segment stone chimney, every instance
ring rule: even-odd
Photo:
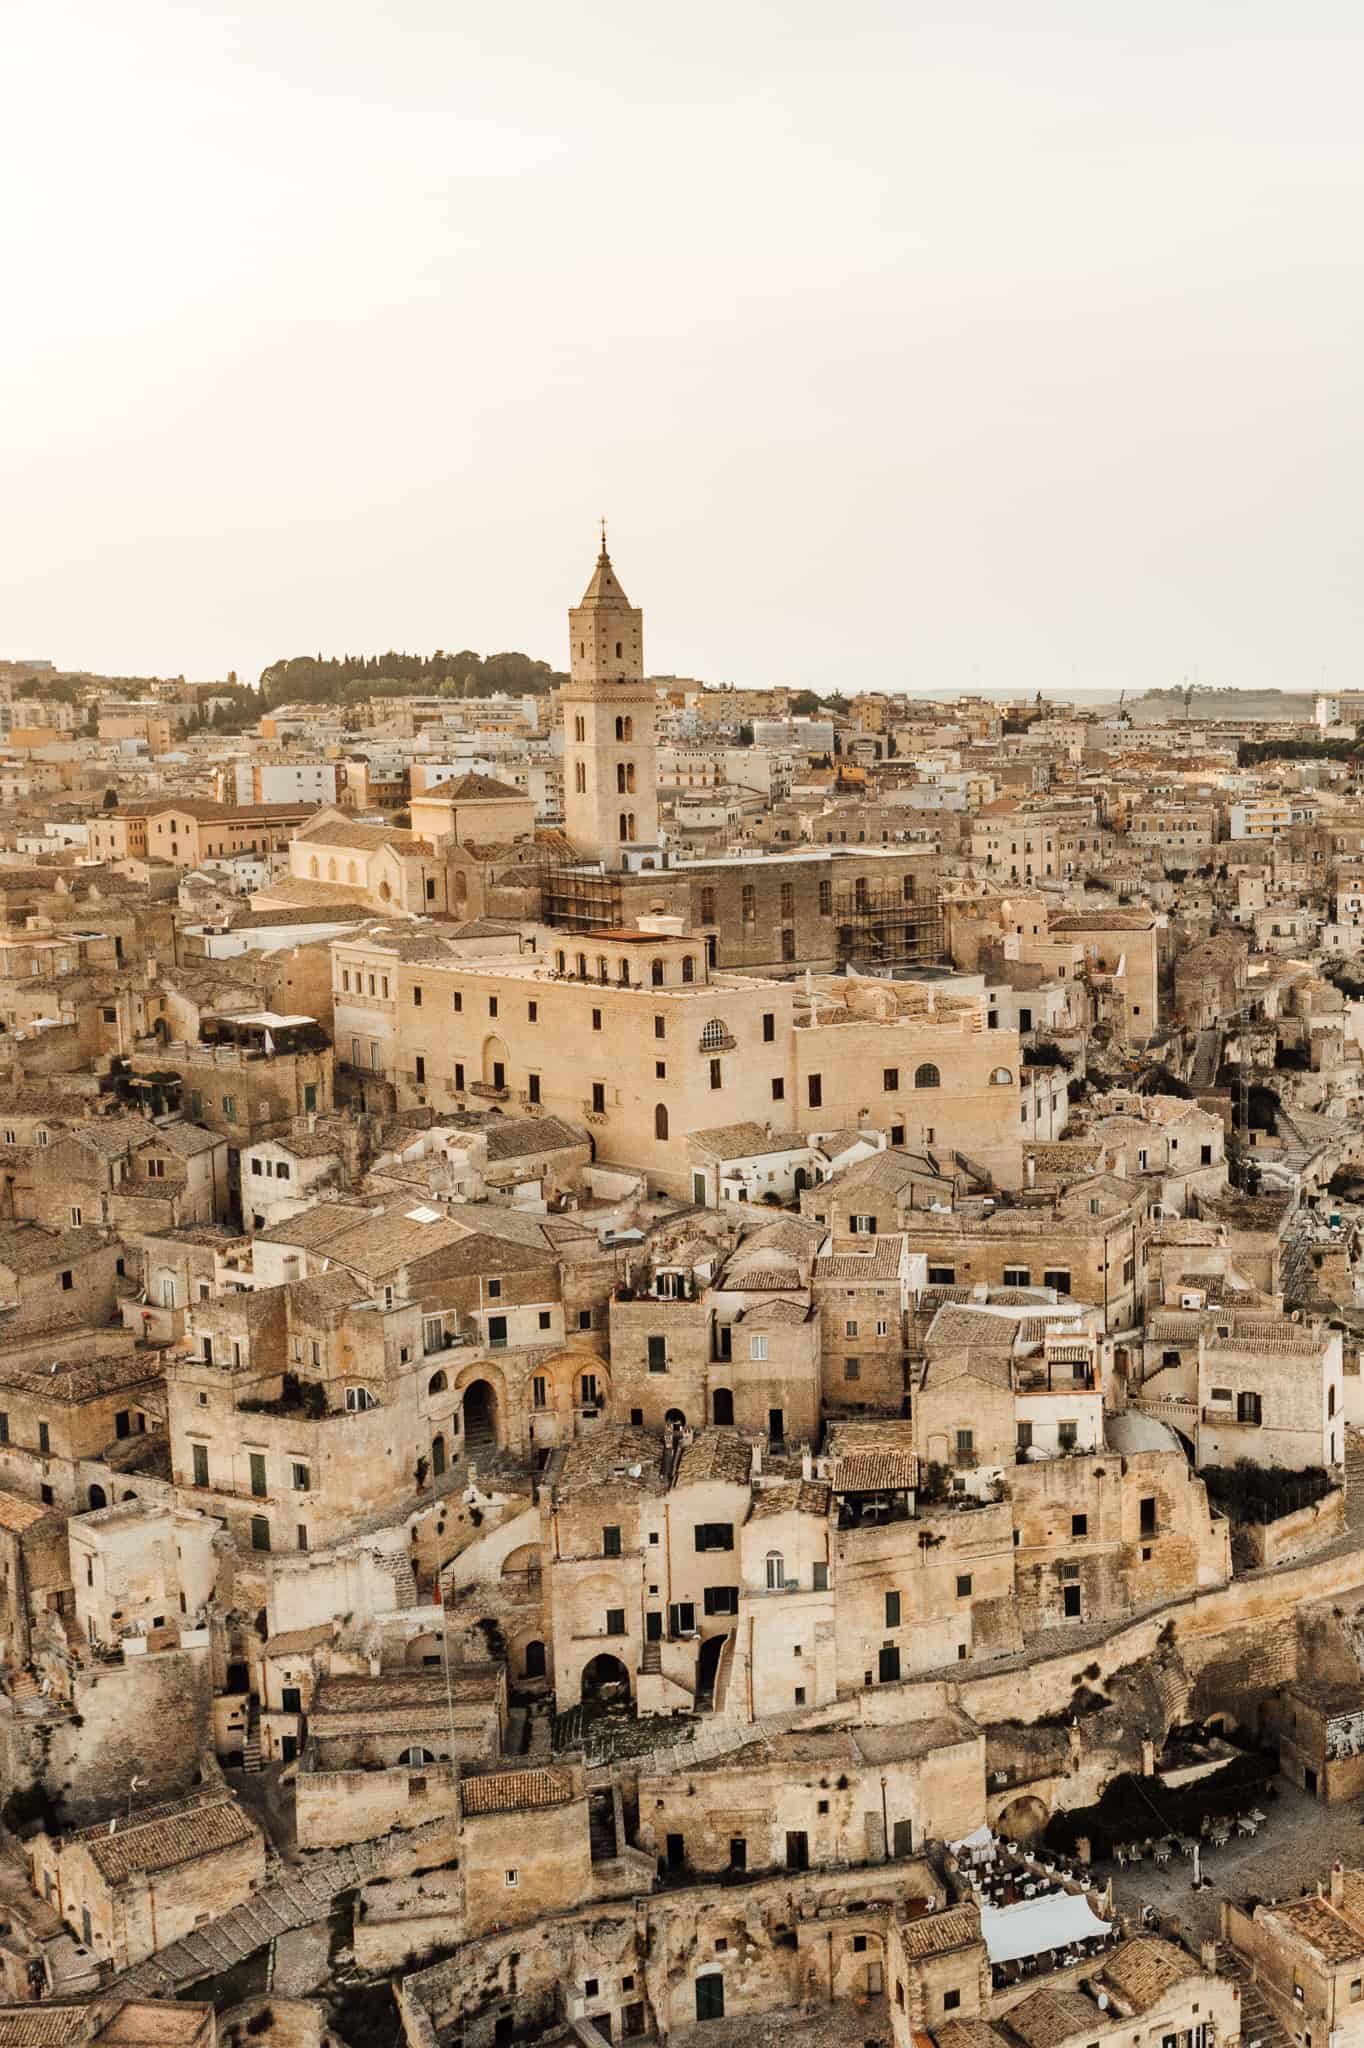
[[[802,1479],[808,1481],[813,1478],[813,1453],[807,1448],[802,1453]]]
[[[1333,1907],[1341,1909],[1344,1903],[1344,1867],[1338,1860],[1332,1863],[1330,1875],[1330,1901]]]
[[[1200,1960],[1202,1968],[1209,1974],[1216,1974],[1217,1968],[1217,1942],[1213,1939],[1205,1939],[1200,1944]]]

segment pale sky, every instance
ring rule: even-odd
[[[643,607],[649,669],[752,684],[959,689],[1210,683],[1359,686],[1364,632],[1361,442],[1364,24],[1356,6],[1242,0],[989,0],[953,5],[694,0],[685,10],[625,0],[368,0],[12,0],[3,17],[0,652],[117,672],[253,676],[272,657],[303,652],[516,648],[564,664],[566,616],[590,574],[599,512],[630,599]]]

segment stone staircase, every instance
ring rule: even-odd
[[[661,1674],[662,1667],[661,1654],[661,1644],[657,1641],[646,1641],[642,1649],[640,1671],[645,1674]]]
[[[250,1705],[247,1730],[243,1744],[242,1763],[243,1771],[247,1773],[259,1773],[263,1766],[263,1752],[261,1736],[261,1712],[259,1702],[253,1695]]]
[[[167,1999],[196,1981],[232,1967],[286,1931],[325,1920],[338,1897],[386,1873],[389,1863],[407,1863],[426,1840],[434,1847],[448,1840],[448,1823],[442,1819],[410,1831],[337,1849],[288,1867],[282,1876],[222,1915],[143,1960],[117,1980],[120,1990],[133,1997]]]
[[[1227,1942],[1219,1941],[1216,1946],[1217,1967],[1220,1974],[1237,1983],[1240,1990],[1242,2048],[1296,2048],[1292,2038],[1269,2004],[1247,1961]]]
[[[33,1713],[42,1711],[46,1703],[38,1683],[29,1671],[18,1670],[9,1674],[6,1680],[6,1687],[15,1706],[19,1711]]]

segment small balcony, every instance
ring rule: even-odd
[[[467,1082],[467,1092],[484,1099],[501,1102],[509,1099],[511,1091],[508,1087],[479,1080]]]

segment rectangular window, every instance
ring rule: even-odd
[[[1073,1513],[1071,1517],[1071,1529],[1072,1537],[1084,1537],[1088,1535],[1087,1513]]]
[[[664,1016],[656,1014],[654,1018],[654,1034],[656,1039],[663,1040],[666,1035],[666,1021]]]
[[[890,1628],[898,1628],[901,1624],[901,1594],[897,1591],[888,1591],[885,1595],[885,1627]]]
[[[1045,1269],[1043,1275],[1043,1285],[1055,1289],[1058,1294],[1069,1295],[1071,1290],[1071,1274],[1069,1269]]]
[[[958,1465],[968,1465],[974,1463],[974,1433],[972,1429],[965,1428],[955,1431],[955,1460]]]
[[[844,1364],[844,1373],[845,1381],[854,1382],[860,1380],[860,1358],[854,1357],[845,1357]]]
[[[591,1015],[593,1031],[600,1032],[602,1029],[602,1012],[600,1008],[593,1008]]]
[[[738,1589],[734,1587],[705,1587],[703,1597],[704,1613],[709,1616],[719,1616],[738,1615]]]
[[[888,1067],[883,1070],[883,1092],[896,1092],[899,1087],[899,1070],[895,1067]]]
[[[608,1609],[605,1616],[605,1633],[609,1636],[622,1636],[626,1633],[625,1620],[625,1611],[621,1609]]]
[[[770,1043],[775,1040],[775,1013],[763,1013],[762,1020],[762,1034],[763,1042]]]
[[[605,1098],[605,1084],[601,1082],[593,1082],[591,1099],[593,1113],[601,1114],[605,1112],[606,1105]]]
[[[47,1421],[40,1421],[38,1428],[39,1449],[41,1454],[45,1456],[50,1453],[50,1428]]]
[[[530,1073],[528,1077],[527,1093],[529,1102],[537,1105],[541,1103],[541,1076],[537,1073]]]
[[[199,1442],[192,1445],[193,1481],[194,1487],[206,1488],[210,1485],[207,1447]]]
[[[271,1548],[269,1520],[263,1516],[253,1516],[250,1523],[251,1545],[252,1549],[259,1552],[269,1552]]]
[[[293,1489],[297,1491],[310,1491],[310,1473],[307,1465],[299,1462],[293,1462],[291,1466],[292,1482]]]
[[[426,1077],[424,1055],[415,1055],[414,1068],[415,1080],[417,1084],[424,1084]]]
[[[957,1574],[956,1579],[956,1594],[958,1598],[969,1598],[972,1592],[973,1580],[971,1574]]]
[[[1027,1288],[1031,1286],[1030,1268],[1018,1265],[1006,1265],[1003,1269],[1002,1283],[1005,1287]]]
[[[413,1007],[421,1007],[423,1003],[423,991],[421,985],[414,985],[411,994],[411,998]]]
[[[722,1086],[722,1062],[717,1056],[709,1060],[709,1085],[712,1090],[719,1090]]]
[[[784,1097],[784,1079],[780,1077],[773,1077],[771,1084],[771,1092],[773,1101],[782,1101]]]
[[[822,1106],[822,1077],[818,1074],[813,1074],[808,1077],[807,1086],[807,1094],[808,1106],[812,1108],[818,1108]]]
[[[750,1336],[750,1345],[749,1349],[750,1361],[757,1362],[764,1362],[768,1360],[769,1354],[769,1340],[766,1334],[756,1335]]]
[[[257,1497],[265,1497],[267,1493],[266,1472],[266,1460],[264,1455],[252,1452],[249,1456],[250,1486],[252,1494]]]
[[[950,1286],[955,1284],[955,1268],[951,1266],[939,1265],[930,1265],[927,1270],[927,1281],[930,1286]]]
[[[653,1334],[647,1337],[647,1360],[649,1373],[666,1373],[668,1369],[667,1347],[666,1336]]]
[[[734,1547],[734,1533],[732,1524],[700,1523],[695,1526],[694,1537],[695,1550],[699,1553],[710,1551],[732,1551]]]
[[[602,1555],[608,1557],[620,1557],[622,1553],[621,1527],[615,1525],[610,1525],[603,1528],[602,1535]]]

